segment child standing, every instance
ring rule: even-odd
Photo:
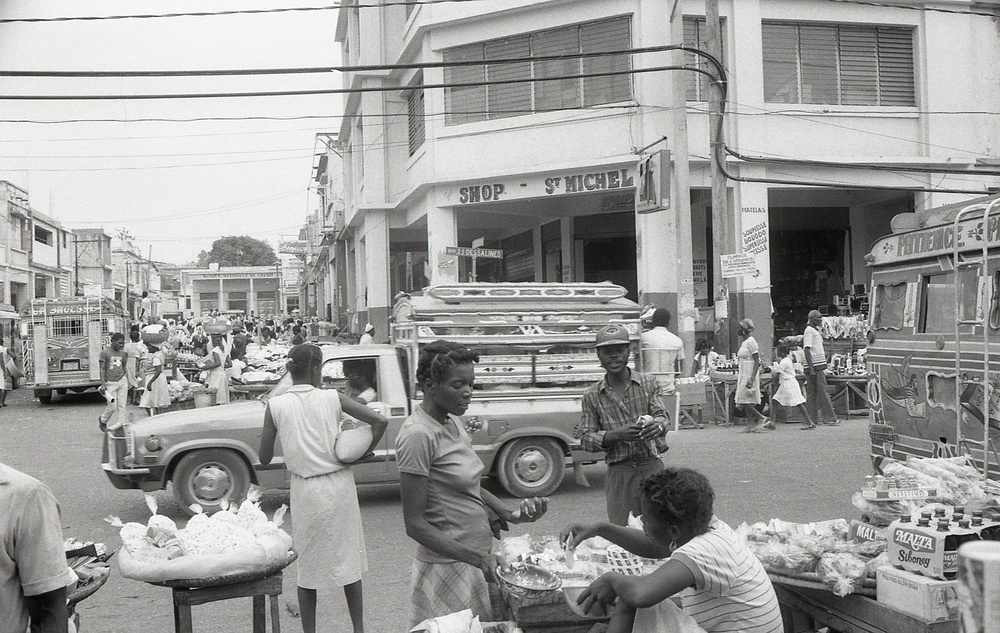
[[[811,417],[805,404],[806,399],[802,393],[791,356],[792,346],[786,342],[782,341],[777,345],[777,355],[781,359],[778,366],[779,387],[772,398],[786,407],[796,407],[806,421],[799,430],[811,430],[816,428],[816,424]]]
[[[280,437],[286,466],[291,474],[292,538],[298,554],[297,592],[304,633],[315,633],[316,627],[317,589],[335,586],[342,586],[355,633],[363,633],[363,599],[361,577],[367,566],[360,511],[353,475],[348,464],[338,461],[334,445],[341,428],[341,416],[345,413],[371,426],[373,439],[366,452],[373,450],[383,436],[387,426],[387,420],[375,411],[333,390],[322,390],[322,351],[315,345],[303,344],[289,350],[287,365],[294,384],[285,393],[271,398],[265,411],[259,455],[260,463],[265,466],[271,462],[276,437]]]

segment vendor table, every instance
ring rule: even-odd
[[[582,617],[575,614],[566,603],[561,589],[538,599],[521,599],[507,591],[505,587],[500,586],[500,593],[507,612],[501,614],[507,619],[513,619],[524,633],[588,633],[598,625],[596,630],[602,630],[609,617]]]
[[[867,394],[867,387],[870,377],[866,375],[828,375],[826,378],[828,386],[832,388],[831,399],[836,409],[841,411],[846,410],[847,415],[867,415],[869,404]]]
[[[710,376],[714,387],[713,391],[718,410],[722,411],[725,424],[731,424],[735,409],[734,396],[737,389],[738,376],[736,373],[712,372]],[[764,373],[759,378],[760,382],[762,402],[768,402],[772,395],[773,387],[770,373]]]
[[[804,633],[824,626],[841,633],[959,633],[959,620],[930,622],[891,608],[868,596],[853,594],[840,598],[828,590],[787,585],[775,582],[774,587],[780,605],[785,633]]]

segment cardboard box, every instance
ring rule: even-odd
[[[897,567],[933,578],[944,579],[945,559],[945,537],[948,533],[938,532],[931,528],[917,526],[912,523],[901,523],[895,520],[888,528],[889,537],[887,551],[890,563]],[[950,556],[956,552],[949,552]]]
[[[937,580],[885,565],[877,570],[877,601],[889,607],[928,621],[938,621],[956,619],[959,614],[959,604],[957,594],[958,581]]]
[[[881,541],[887,541],[886,529],[867,523],[857,520],[851,520],[850,527],[849,538],[856,542]]]

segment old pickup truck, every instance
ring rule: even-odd
[[[376,394],[368,405],[389,419],[389,427],[374,456],[352,468],[358,484],[398,482],[394,444],[399,427],[419,401],[415,375],[420,346],[439,338],[462,342],[482,354],[476,369],[476,392],[463,421],[488,475],[496,477],[507,492],[517,497],[549,494],[559,487],[567,468],[597,461],[602,455],[583,452],[574,434],[581,412],[580,400],[583,390],[603,375],[592,346],[596,330],[610,323],[622,323],[637,341],[640,332],[639,305],[624,298],[625,289],[611,284],[454,284],[430,287],[396,302],[393,316],[391,345],[324,346],[323,388],[348,389],[348,376],[364,375]],[[138,418],[123,430],[107,432],[103,468],[115,488],[161,490],[171,483],[175,498],[184,509],[195,503],[212,512],[223,499],[241,499],[252,482],[266,489],[288,489],[290,479],[277,446],[275,461],[267,467],[260,466],[257,453],[266,401],[289,387],[287,375],[267,393],[257,399]]]

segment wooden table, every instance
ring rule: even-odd
[[[869,407],[867,388],[870,376],[866,375],[828,375],[826,379],[828,384],[832,389],[831,399],[836,407],[843,398],[843,409],[850,415],[866,415]],[[852,407],[854,403],[862,406]]]
[[[959,620],[930,622],[888,607],[867,596],[852,594],[841,598],[826,590],[785,585],[775,582],[774,587],[781,609],[785,633],[803,633],[813,631],[824,626],[841,633],[959,633]]]
[[[737,390],[738,373],[712,372],[710,375],[713,387],[712,391],[718,407],[723,413],[725,424],[731,424],[735,409],[734,396]],[[768,372],[759,376],[762,402],[769,402],[773,392],[772,375]],[[722,394],[718,393],[720,385],[722,389]]]
[[[610,618],[581,617],[575,614],[566,603],[561,590],[551,593],[540,599],[530,600],[520,600],[501,586],[499,588],[503,603],[507,610],[503,615],[507,619],[512,619],[524,633],[588,633],[592,630],[603,630],[603,626]]]

